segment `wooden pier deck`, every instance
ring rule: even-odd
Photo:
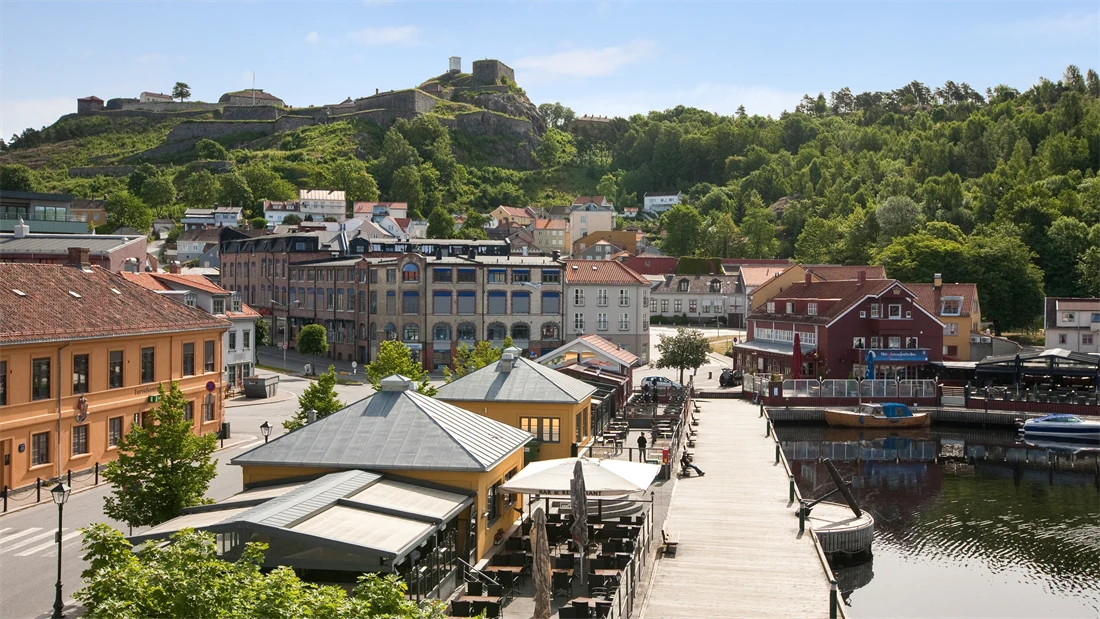
[[[641,608],[640,619],[700,619],[705,617],[786,618],[828,618],[830,585],[809,529],[799,538],[795,506],[789,503],[789,479],[782,464],[775,465],[775,440],[765,436],[765,421],[758,416],[758,407],[740,400],[700,402],[698,445],[694,448],[695,462],[707,475],[679,480],[673,493],[666,526],[671,534],[680,536],[676,557],[662,557],[656,564],[653,578]],[[844,617],[843,604],[838,604],[839,617]],[[654,531],[655,543],[660,541],[660,532]]]

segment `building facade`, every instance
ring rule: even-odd
[[[73,195],[14,191],[5,190],[0,196],[0,232],[13,232],[20,223],[29,226],[31,232],[61,234],[82,234],[88,232],[88,225],[84,218],[71,212],[74,199]]]
[[[559,251],[564,255],[569,253],[570,241],[569,223],[563,220],[539,219],[531,226],[531,232],[535,246],[542,252]]]
[[[322,221],[327,217],[332,217],[339,221],[346,219],[346,195],[344,191],[308,189],[300,189],[299,194],[300,214],[304,220],[309,215],[316,221]]]
[[[613,206],[596,203],[591,201],[584,204],[574,205],[569,215],[569,235],[571,239],[580,239],[592,233],[599,232],[608,232],[614,230],[616,213]]]
[[[650,293],[650,317],[660,316],[666,319],[683,317],[701,324],[714,324],[720,317],[725,325],[742,328],[746,305],[746,297],[738,275],[669,275],[660,282],[654,285]]]
[[[566,299],[565,332],[568,340],[593,332],[638,356],[643,364],[649,362],[649,323],[650,285],[648,280],[616,261],[600,261],[566,260]]]
[[[147,266],[156,267],[156,263],[150,263],[147,251],[147,239],[143,236],[105,235],[82,234],[78,235],[58,234],[39,234],[27,232],[25,227],[16,226],[15,233],[0,234],[0,257],[5,262],[17,262],[66,264],[70,262],[72,251],[81,251],[87,254],[87,260],[92,264],[113,272],[121,272],[125,270],[142,270]]]
[[[0,263],[0,276],[6,284],[0,294],[0,311],[6,318],[0,322],[0,484],[16,488],[35,483],[36,478],[56,477],[69,470],[81,471],[115,459],[120,438],[154,406],[159,388],[175,380],[189,401],[187,413],[199,435],[217,431],[223,419],[224,400],[222,338],[229,325],[228,321],[173,301],[85,261],[69,265]]]
[[[653,192],[644,194],[643,201],[643,210],[648,213],[659,214],[671,209],[674,205],[682,203],[682,192],[677,191],[675,192]]]
[[[916,295],[916,299],[923,308],[944,323],[942,358],[947,361],[978,361],[986,356],[986,350],[991,350],[992,337],[980,333],[981,312],[976,284],[944,284],[940,274],[935,274],[933,283],[905,283],[905,287]],[[991,346],[982,347],[983,343]]]
[[[1045,301],[1044,321],[1045,329],[1045,343],[1047,349],[1060,348],[1076,352],[1091,353],[1100,352],[1100,298],[1069,298],[1047,297]]]

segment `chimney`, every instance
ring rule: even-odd
[[[30,227],[24,223],[23,219],[21,217],[18,224],[14,226],[13,231],[13,236],[17,239],[24,238],[30,234]]]
[[[435,250],[435,260],[440,261],[442,260],[443,256],[443,251],[442,247],[437,246]]]
[[[942,273],[934,273],[934,288],[937,290],[941,289],[942,285]]]
[[[413,382],[411,378],[398,374],[394,374],[381,380],[381,391],[386,392],[395,392],[408,391],[412,390],[412,386]]]
[[[317,413],[316,409],[310,409],[307,413],[307,424],[315,422]]]
[[[509,373],[514,366],[515,362],[515,358],[510,348],[508,352],[504,352],[501,357],[497,369],[498,372]]]
[[[173,261],[169,266],[169,273],[176,274],[181,274],[181,265],[179,261]]]
[[[90,268],[89,248],[83,247],[69,247],[68,249],[69,265],[85,268]]]
[[[561,255],[559,250],[552,250],[551,255],[552,260],[556,262],[560,260]]]
[[[528,256],[528,248],[527,246],[523,246],[522,248],[521,246],[521,253],[524,257]]]
[[[866,270],[860,270],[857,274],[857,286],[861,287],[865,284],[866,278]]]
[[[379,94],[379,88],[376,87],[376,91],[375,93],[376,95]]]
[[[468,253],[468,259],[472,261],[476,259],[477,253],[476,248],[474,247],[470,247]]]
[[[805,272],[804,279],[804,283],[807,284],[811,284],[812,282],[812,272],[808,270]]]

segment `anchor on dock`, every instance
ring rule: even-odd
[[[797,512],[800,522],[800,531],[805,529],[807,522],[820,541],[822,550],[830,557],[836,554],[842,554],[848,556],[869,554],[874,532],[874,519],[872,515],[862,510],[851,491],[851,483],[843,479],[833,463],[828,459],[824,459],[824,463],[835,485],[835,489],[812,501],[801,501]],[[843,497],[846,505],[825,500],[838,493]]]

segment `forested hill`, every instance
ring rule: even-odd
[[[200,142],[193,150],[152,167],[143,164],[130,177],[73,178],[67,166],[135,162],[137,155],[162,141],[174,121],[137,118],[66,117],[52,127],[15,137],[3,146],[1,187],[72,192],[87,197],[110,193],[114,225],[140,224],[153,215],[178,214],[183,205],[246,204],[255,213],[260,200],[292,198],[295,187],[346,188],[354,199],[401,199],[430,221],[433,234],[453,234],[447,213],[485,212],[499,204],[550,206],[570,203],[577,194],[607,194],[619,208],[639,205],[644,192],[682,190],[686,204],[656,221],[641,222],[668,254],[735,257],[791,257],[805,262],[882,263],[893,278],[928,282],[937,271],[948,281],[978,282],[984,317],[1005,331],[1033,326],[1042,314],[1042,295],[1098,295],[1100,284],[1100,78],[1071,65],[1057,81],[1042,79],[1025,90],[1002,85],[979,92],[964,83],[930,87],[915,81],[893,91],[855,94],[846,89],[804,98],[795,111],[774,119],[737,113],[729,117],[684,107],[625,118],[579,119],[558,104],[540,105],[549,129],[524,141],[445,127],[447,110],[384,127],[361,121],[338,121],[271,136]],[[234,162],[207,171],[209,158]],[[526,147],[530,156],[502,156]],[[457,233],[478,235],[475,224]]]

